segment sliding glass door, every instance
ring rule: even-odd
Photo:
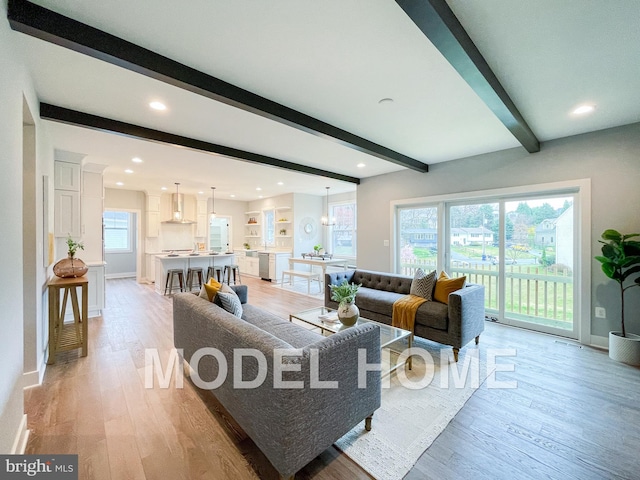
[[[471,201],[445,201],[429,204],[398,206],[396,210],[396,272],[412,276],[418,266],[424,270],[446,270],[452,277],[466,276],[468,282],[483,284],[485,288],[485,308],[487,316],[504,323],[574,338],[578,338],[578,326],[574,314],[574,307],[577,303],[576,272],[578,239],[574,206],[577,196],[571,192],[560,195],[539,194],[504,196]]]

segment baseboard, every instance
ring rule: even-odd
[[[14,441],[14,443],[10,454],[16,455],[21,455],[25,453],[30,431],[27,428],[27,416],[28,415],[24,414]]]
[[[136,272],[130,272],[128,273],[121,273],[105,274],[105,279],[111,279],[130,278],[135,278],[136,276]]]
[[[38,370],[23,373],[23,388],[25,389],[30,388],[41,385],[43,380],[47,365],[46,363],[46,359],[48,355],[48,346],[47,349],[43,354],[41,363]]]
[[[591,335],[590,340],[590,345],[594,347],[603,349],[608,350],[609,345],[608,344],[608,337],[606,337]]]

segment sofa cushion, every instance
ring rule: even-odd
[[[221,289],[222,285],[213,278],[211,278],[208,283],[203,284],[200,292],[199,296],[209,301],[213,301],[214,297],[218,292]]]
[[[363,270],[356,270],[354,273],[352,283],[360,284],[364,287],[381,291],[392,292],[402,294],[409,294],[412,278],[405,276],[395,274],[375,272]]]
[[[448,305],[435,301],[427,301],[419,307],[416,313],[415,324],[446,331],[448,328]]]
[[[443,271],[442,271],[436,283],[433,299],[439,302],[447,304],[448,300],[449,294],[462,288],[463,288],[466,281],[466,276],[455,278],[451,278]]]
[[[425,273],[421,268],[417,268],[412,281],[410,290],[410,294],[424,298],[428,301],[432,300],[432,296],[436,281],[436,272],[435,270],[429,273]]]
[[[308,329],[302,326],[280,318],[260,308],[249,304],[245,304],[243,318],[244,320],[286,342],[295,348],[302,348],[323,338],[321,334]]]
[[[356,304],[359,308],[381,314],[392,318],[393,303],[406,294],[403,294],[390,291],[378,290],[364,287],[360,287],[356,296]]]

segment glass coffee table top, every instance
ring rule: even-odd
[[[290,315],[290,321],[296,319],[324,330],[334,333],[350,328],[341,324],[339,320],[331,321],[321,318],[321,316],[334,316],[337,320],[337,311],[323,306],[306,310],[296,313]],[[380,329],[381,348],[384,348],[402,339],[409,338],[411,341],[412,332],[361,317],[360,317],[356,325],[371,323],[378,325]]]

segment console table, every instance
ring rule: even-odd
[[[47,283],[49,294],[49,350],[47,364],[55,364],[55,356],[58,352],[82,348],[82,356],[87,356],[88,350],[88,280],[86,276],[74,278],[65,278],[53,277]],[[73,322],[64,323],[64,319],[69,296],[73,314]],[[81,291],[82,307],[80,310],[78,301],[78,287]],[[61,292],[63,297],[61,304]]]

